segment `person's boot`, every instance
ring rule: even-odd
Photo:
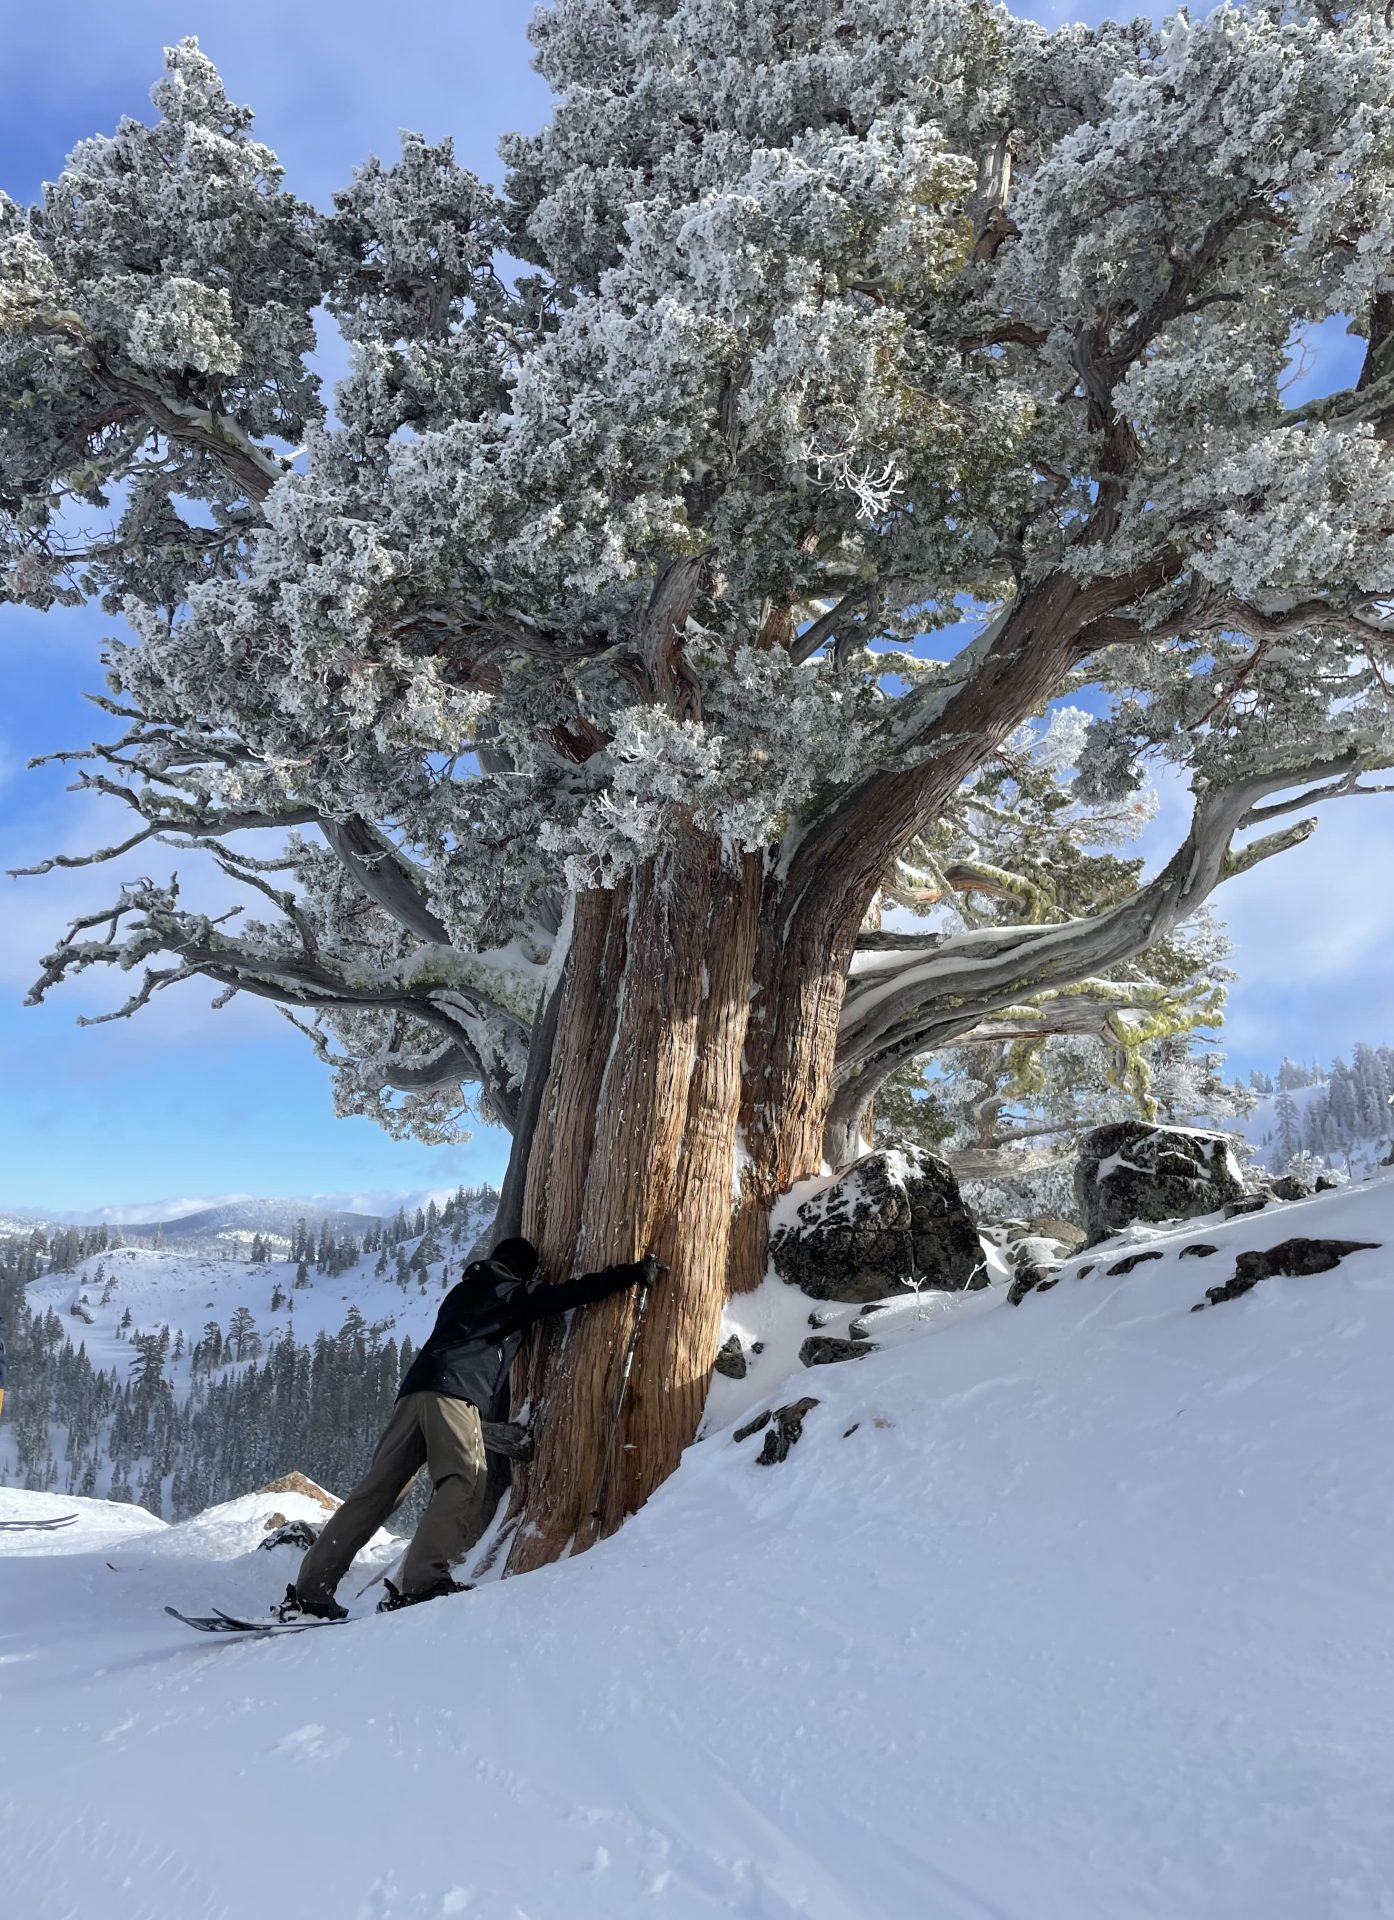
[[[389,1580],[385,1580],[386,1596],[378,1602],[376,1611],[385,1613],[451,1594],[473,1590],[473,1583],[459,1583],[447,1576],[421,1592],[410,1594],[404,1593]]]
[[[348,1618],[348,1610],[332,1598],[321,1601],[310,1600],[300,1596],[293,1584],[287,1586],[285,1599],[271,1610],[280,1623],[287,1623],[306,1618],[330,1621],[342,1620]]]

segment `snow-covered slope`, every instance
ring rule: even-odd
[[[163,1617],[160,1605],[270,1604],[295,1556],[238,1552],[239,1528],[159,1529],[81,1555],[41,1535],[0,1562],[0,1849],[8,1905],[31,1920],[100,1912],[105,1920],[278,1920],[313,1912],[371,1920],[717,1920],[1372,1920],[1394,1901],[1394,1662],[1387,1622],[1394,1563],[1394,1185],[1386,1180],[1233,1222],[1136,1239],[1160,1258],[1113,1277],[1114,1251],[1012,1309],[1001,1292],[904,1305],[872,1327],[884,1348],[853,1364],[788,1371],[807,1316],[758,1295],[746,1311],[767,1349],[671,1482],[617,1538],[576,1561],[403,1613],[259,1644],[208,1642]],[[1234,1254],[1296,1235],[1380,1242],[1322,1275],[1268,1279],[1242,1298],[1190,1311],[1234,1270]],[[783,1465],[757,1465],[760,1436],[734,1441],[739,1416],[809,1394],[819,1399]]]
[[[368,1256],[337,1276],[310,1271],[308,1287],[294,1290],[295,1266],[286,1262],[252,1263],[222,1258],[125,1247],[87,1258],[73,1273],[52,1273],[30,1284],[25,1293],[32,1312],[56,1311],[71,1341],[83,1341],[93,1366],[127,1368],[131,1347],[116,1331],[128,1311],[133,1331],[152,1331],[166,1324],[191,1346],[210,1319],[217,1319],[225,1330],[231,1315],[244,1304],[252,1313],[263,1341],[288,1328],[302,1342],[339,1329],[351,1304],[371,1323],[392,1320],[418,1340],[428,1331],[439,1298],[440,1278],[425,1298],[414,1280],[405,1292],[389,1275],[374,1276],[375,1256]],[[178,1394],[188,1390],[188,1357],[167,1367]],[[274,1314],[269,1304],[277,1288],[286,1298]],[[72,1317],[72,1306],[82,1304],[91,1322]],[[106,1305],[101,1304],[108,1279],[112,1283]],[[458,1255],[446,1264],[458,1272]]]
[[[1323,1080],[1289,1090],[1294,1112],[1294,1132],[1299,1144],[1318,1154],[1333,1169],[1355,1179],[1365,1178],[1386,1163],[1391,1147],[1394,1120],[1381,1098],[1363,1118],[1355,1111],[1344,1125],[1331,1114],[1333,1083]],[[1279,1093],[1264,1095],[1248,1115],[1227,1123],[1253,1146],[1258,1167],[1280,1171],[1286,1155]]]
[[[203,1388],[231,1379],[258,1357],[267,1364],[276,1343],[293,1339],[302,1351],[344,1329],[352,1310],[358,1310],[369,1363],[346,1359],[338,1408],[355,1413],[354,1397],[396,1391],[396,1363],[386,1355],[391,1380],[378,1380],[371,1362],[379,1348],[425,1338],[442,1294],[491,1216],[493,1195],[460,1202],[435,1233],[434,1253],[423,1271],[405,1269],[421,1245],[414,1237],[378,1256],[370,1252],[336,1274],[308,1264],[300,1285],[295,1264],[279,1261],[253,1262],[187,1251],[121,1247],[89,1255],[71,1272],[51,1272],[24,1288],[28,1311],[73,1349],[84,1347],[90,1366],[125,1383],[132,1375],[135,1336],[170,1330],[162,1368],[177,1403],[188,1406],[195,1377],[196,1347],[212,1323],[227,1337],[241,1308],[251,1315],[254,1336],[212,1361],[202,1352]],[[103,1494],[120,1493],[112,1451],[112,1419],[102,1415],[94,1428],[86,1394],[50,1366],[42,1383],[12,1324],[8,1408],[0,1427],[0,1483],[15,1481]],[[361,1449],[346,1469],[323,1458],[315,1470],[353,1478],[365,1463],[379,1415],[364,1402],[351,1429],[364,1426]],[[145,1488],[152,1443],[127,1432],[127,1491]],[[180,1433],[169,1458],[186,1472],[198,1455],[209,1456],[207,1433],[196,1444]],[[188,1511],[188,1487],[175,1499],[175,1474],[166,1471],[161,1490],[165,1516]],[[245,1488],[246,1481],[203,1481],[194,1501]],[[300,1456],[288,1432],[280,1437],[290,1448],[277,1471],[316,1464]],[[20,1444],[22,1418],[30,1434],[27,1454]]]

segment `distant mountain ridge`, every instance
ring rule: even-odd
[[[124,1238],[160,1236],[166,1244],[182,1241],[259,1235],[268,1239],[289,1241],[299,1223],[316,1232],[328,1225],[335,1233],[359,1234],[380,1223],[383,1216],[321,1206],[305,1200],[250,1199],[232,1200],[184,1215],[148,1221],[125,1220],[118,1224]]]
[[[288,1240],[300,1220],[317,1233],[326,1223],[336,1234],[360,1234],[403,1211],[409,1216],[433,1202],[442,1208],[456,1189],[448,1187],[432,1190],[269,1197],[241,1194],[187,1197],[172,1200],[112,1204],[101,1208],[46,1211],[21,1207],[0,1207],[0,1236],[25,1234],[36,1228],[111,1226],[128,1238],[188,1242],[256,1235]]]

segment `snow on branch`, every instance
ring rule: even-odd
[[[1234,850],[1234,835],[1267,816],[1255,809],[1263,795],[1315,779],[1335,778],[1343,790],[1361,762],[1354,748],[1332,761],[1300,765],[1291,754],[1275,756],[1227,789],[1200,792],[1188,837],[1156,878],[1107,912],[1044,926],[982,928],[940,936],[930,944],[873,950],[871,964],[853,973],[844,1004],[838,1054],[838,1078],[844,1088],[855,1085],[866,1099],[893,1068],[917,1053],[955,1041],[1026,1000],[1033,1011],[1022,1018],[1068,1017],[1057,996],[1134,958],[1200,907],[1218,884],[1299,843],[1315,830],[1315,819],[1303,819]],[[1088,1023],[1113,993],[1092,985],[1080,996],[1092,1010],[1069,1015]],[[1307,798],[1330,796],[1320,789]]]

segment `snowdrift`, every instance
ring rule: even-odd
[[[675,1477],[620,1536],[578,1560],[419,1609],[271,1642],[208,1642],[162,1617],[160,1605],[268,1604],[294,1569],[294,1553],[246,1548],[260,1511],[82,1541],[14,1536],[0,1561],[0,1839],[7,1904],[30,1920],[343,1915],[382,1920],[465,1914],[476,1920],[716,1920],[1366,1920],[1394,1909],[1388,1786],[1394,1754],[1394,1667],[1388,1628],[1394,1510],[1394,1186],[1388,1179],[1247,1218],[1136,1237],[1070,1263],[1055,1288],[1009,1308],[1004,1292],[906,1301],[866,1325],[878,1350],[840,1366],[790,1366],[813,1304],[771,1286],[737,1306],[743,1330],[766,1345],[747,1379],[717,1383],[706,1432]],[[1322,1274],[1267,1278],[1241,1298],[1190,1311],[1233,1272],[1239,1252],[1302,1236],[1380,1242]],[[757,1465],[758,1436],[733,1438],[753,1414],[809,1395],[818,1398],[783,1464]],[[1112,1276],[1106,1267],[1137,1251],[1160,1255]]]

